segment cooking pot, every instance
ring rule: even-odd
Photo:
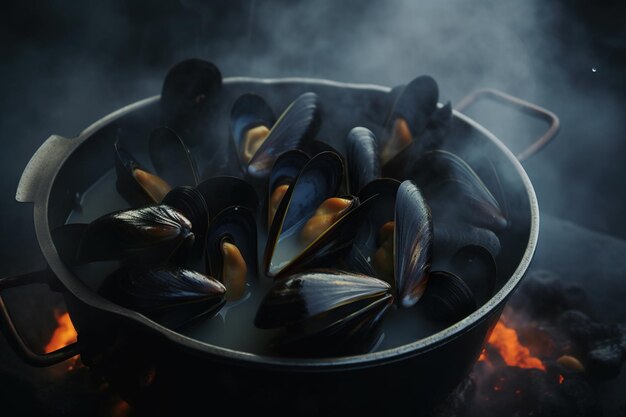
[[[504,184],[502,194],[508,208],[511,227],[501,234],[502,250],[497,259],[498,277],[497,291],[490,300],[464,319],[435,334],[396,348],[353,356],[310,359],[262,356],[210,345],[163,326],[136,312],[120,306],[102,297],[81,281],[61,259],[53,241],[51,230],[65,223],[79,196],[89,192],[89,188],[113,168],[113,145],[118,129],[130,130],[146,137],[151,129],[159,124],[159,96],[154,96],[129,105],[97,121],[75,138],[70,139],[55,135],[48,138],[35,153],[23,172],[16,194],[17,201],[33,204],[34,222],[38,243],[49,266],[49,270],[4,278],[0,282],[0,289],[48,281],[52,288],[63,293],[78,334],[78,342],[57,351],[43,355],[31,350],[20,336],[0,296],[0,312],[4,333],[18,354],[31,365],[49,366],[80,353],[86,365],[118,386],[124,397],[142,409],[160,413],[199,409],[209,413],[216,405],[257,410],[264,408],[278,412],[325,412],[356,409],[385,411],[407,409],[417,414],[425,414],[466,376],[478,357],[507,300],[527,271],[535,250],[539,226],[539,210],[533,187],[520,162],[497,137],[458,110],[479,98],[492,98],[550,122],[549,128],[541,138],[518,156],[525,159],[547,143],[558,132],[558,119],[553,113],[495,90],[482,90],[463,100],[454,112],[450,132],[443,147],[459,154],[473,167],[489,159]],[[305,78],[263,79],[237,77],[224,79],[222,107],[227,110],[238,96],[246,92],[255,92],[266,98],[272,107],[280,110],[301,93],[311,91],[318,94],[323,104],[321,138],[343,138],[352,126],[362,125],[376,131],[384,124],[393,95],[391,88],[373,85],[351,84]]]

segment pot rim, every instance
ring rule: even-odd
[[[73,151],[96,132],[115,120],[160,100],[159,94],[128,105],[113,112],[96,121],[80,133],[77,138],[69,139],[71,143],[49,177],[47,186],[38,189],[34,199],[34,221],[37,238],[42,251],[51,269],[68,291],[81,301],[92,307],[131,321],[159,334],[183,348],[205,355],[209,354],[217,360],[234,361],[251,366],[267,367],[306,371],[335,370],[343,368],[362,368],[396,361],[428,351],[459,337],[479,324],[490,313],[502,305],[520,282],[529,266],[536,248],[539,229],[539,209],[535,191],[529,178],[521,164],[508,148],[490,131],[464,114],[453,109],[453,115],[479,132],[493,142],[512,164],[523,183],[530,204],[530,231],[526,249],[516,269],[504,285],[490,300],[464,319],[432,335],[398,347],[370,353],[341,357],[306,359],[260,355],[217,346],[188,337],[161,325],[136,312],[114,304],[94,292],[78,279],[73,274],[61,260],[53,244],[48,221],[48,207],[51,190],[60,169]],[[228,77],[223,80],[224,84],[250,83],[269,84],[292,83],[376,91],[389,93],[391,88],[374,84],[360,84],[339,82],[322,79],[293,77],[281,78]],[[22,180],[33,175],[30,164],[25,168],[18,190],[18,201],[21,192]]]

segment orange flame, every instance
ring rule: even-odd
[[[76,341],[77,339],[77,333],[70,318],[69,313],[65,313],[57,316],[58,327],[55,330],[50,340],[44,349],[44,353],[50,353],[66,346]]]
[[[545,371],[545,367],[540,359],[532,356],[528,348],[521,344],[516,331],[512,328],[508,327],[500,320],[496,325],[488,341],[489,344],[496,348],[507,365],[523,368],[533,368]],[[479,361],[488,361],[486,352],[484,350],[479,357]]]

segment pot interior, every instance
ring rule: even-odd
[[[140,107],[119,117],[91,132],[63,163],[54,182],[48,205],[48,218],[51,230],[78,217],[83,221],[89,221],[114,210],[128,208],[127,203],[117,194],[113,185],[115,180],[113,144],[120,130],[136,138],[136,148],[132,151],[140,161],[150,168],[147,158],[147,139],[151,130],[158,125],[159,102],[156,96]],[[225,82],[223,99],[218,110],[217,123],[207,141],[217,141],[220,146],[228,146],[228,114],[235,99],[244,93],[253,92],[263,96],[277,113],[301,93],[312,91],[319,95],[322,103],[322,126],[318,137],[343,152],[343,139],[353,126],[364,126],[378,134],[386,120],[392,99],[388,89],[374,86],[351,86],[320,82],[316,83],[299,81],[261,82],[234,78]],[[507,154],[483,130],[463,116],[455,113],[451,130],[443,147],[458,154],[479,172],[492,164],[499,176],[502,185],[500,203],[505,205],[511,226],[499,235],[502,248],[497,258],[498,271],[496,293],[511,279],[524,256],[529,244],[532,217],[530,195],[522,176]],[[80,277],[89,276],[89,267],[93,272],[94,279],[82,279],[95,292],[101,284],[102,270],[115,268],[114,264],[97,263],[85,267],[80,273]],[[211,156],[201,144],[191,148],[201,172],[211,162]],[[77,201],[82,202],[82,208],[77,211]],[[60,279],[79,279],[76,275]]]

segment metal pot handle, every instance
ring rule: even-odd
[[[11,316],[3,299],[1,293],[4,289],[39,283],[43,283],[50,284],[51,278],[56,279],[51,270],[43,270],[16,276],[12,276],[0,278],[0,328],[4,334],[7,340],[14,350],[24,361],[33,366],[44,367],[50,366],[64,361],[81,353],[83,347],[80,340],[55,351],[45,354],[39,354],[30,349],[24,341],[12,320]]]
[[[544,120],[548,122],[549,126],[545,133],[524,150],[516,155],[518,160],[523,161],[536,153],[549,143],[555,137],[559,130],[560,126],[559,118],[553,112],[534,104],[495,89],[489,88],[480,89],[468,95],[459,101],[456,107],[457,110],[462,111],[481,98],[488,98],[498,102],[506,104],[530,116]]]
[[[36,202],[38,196],[46,195],[52,184],[53,177],[52,173],[56,171],[65,158],[70,154],[70,149],[78,145],[79,141],[73,139],[69,139],[58,135],[53,135],[46,139],[33,155],[24,170],[20,179],[16,194],[16,200],[19,202]]]

